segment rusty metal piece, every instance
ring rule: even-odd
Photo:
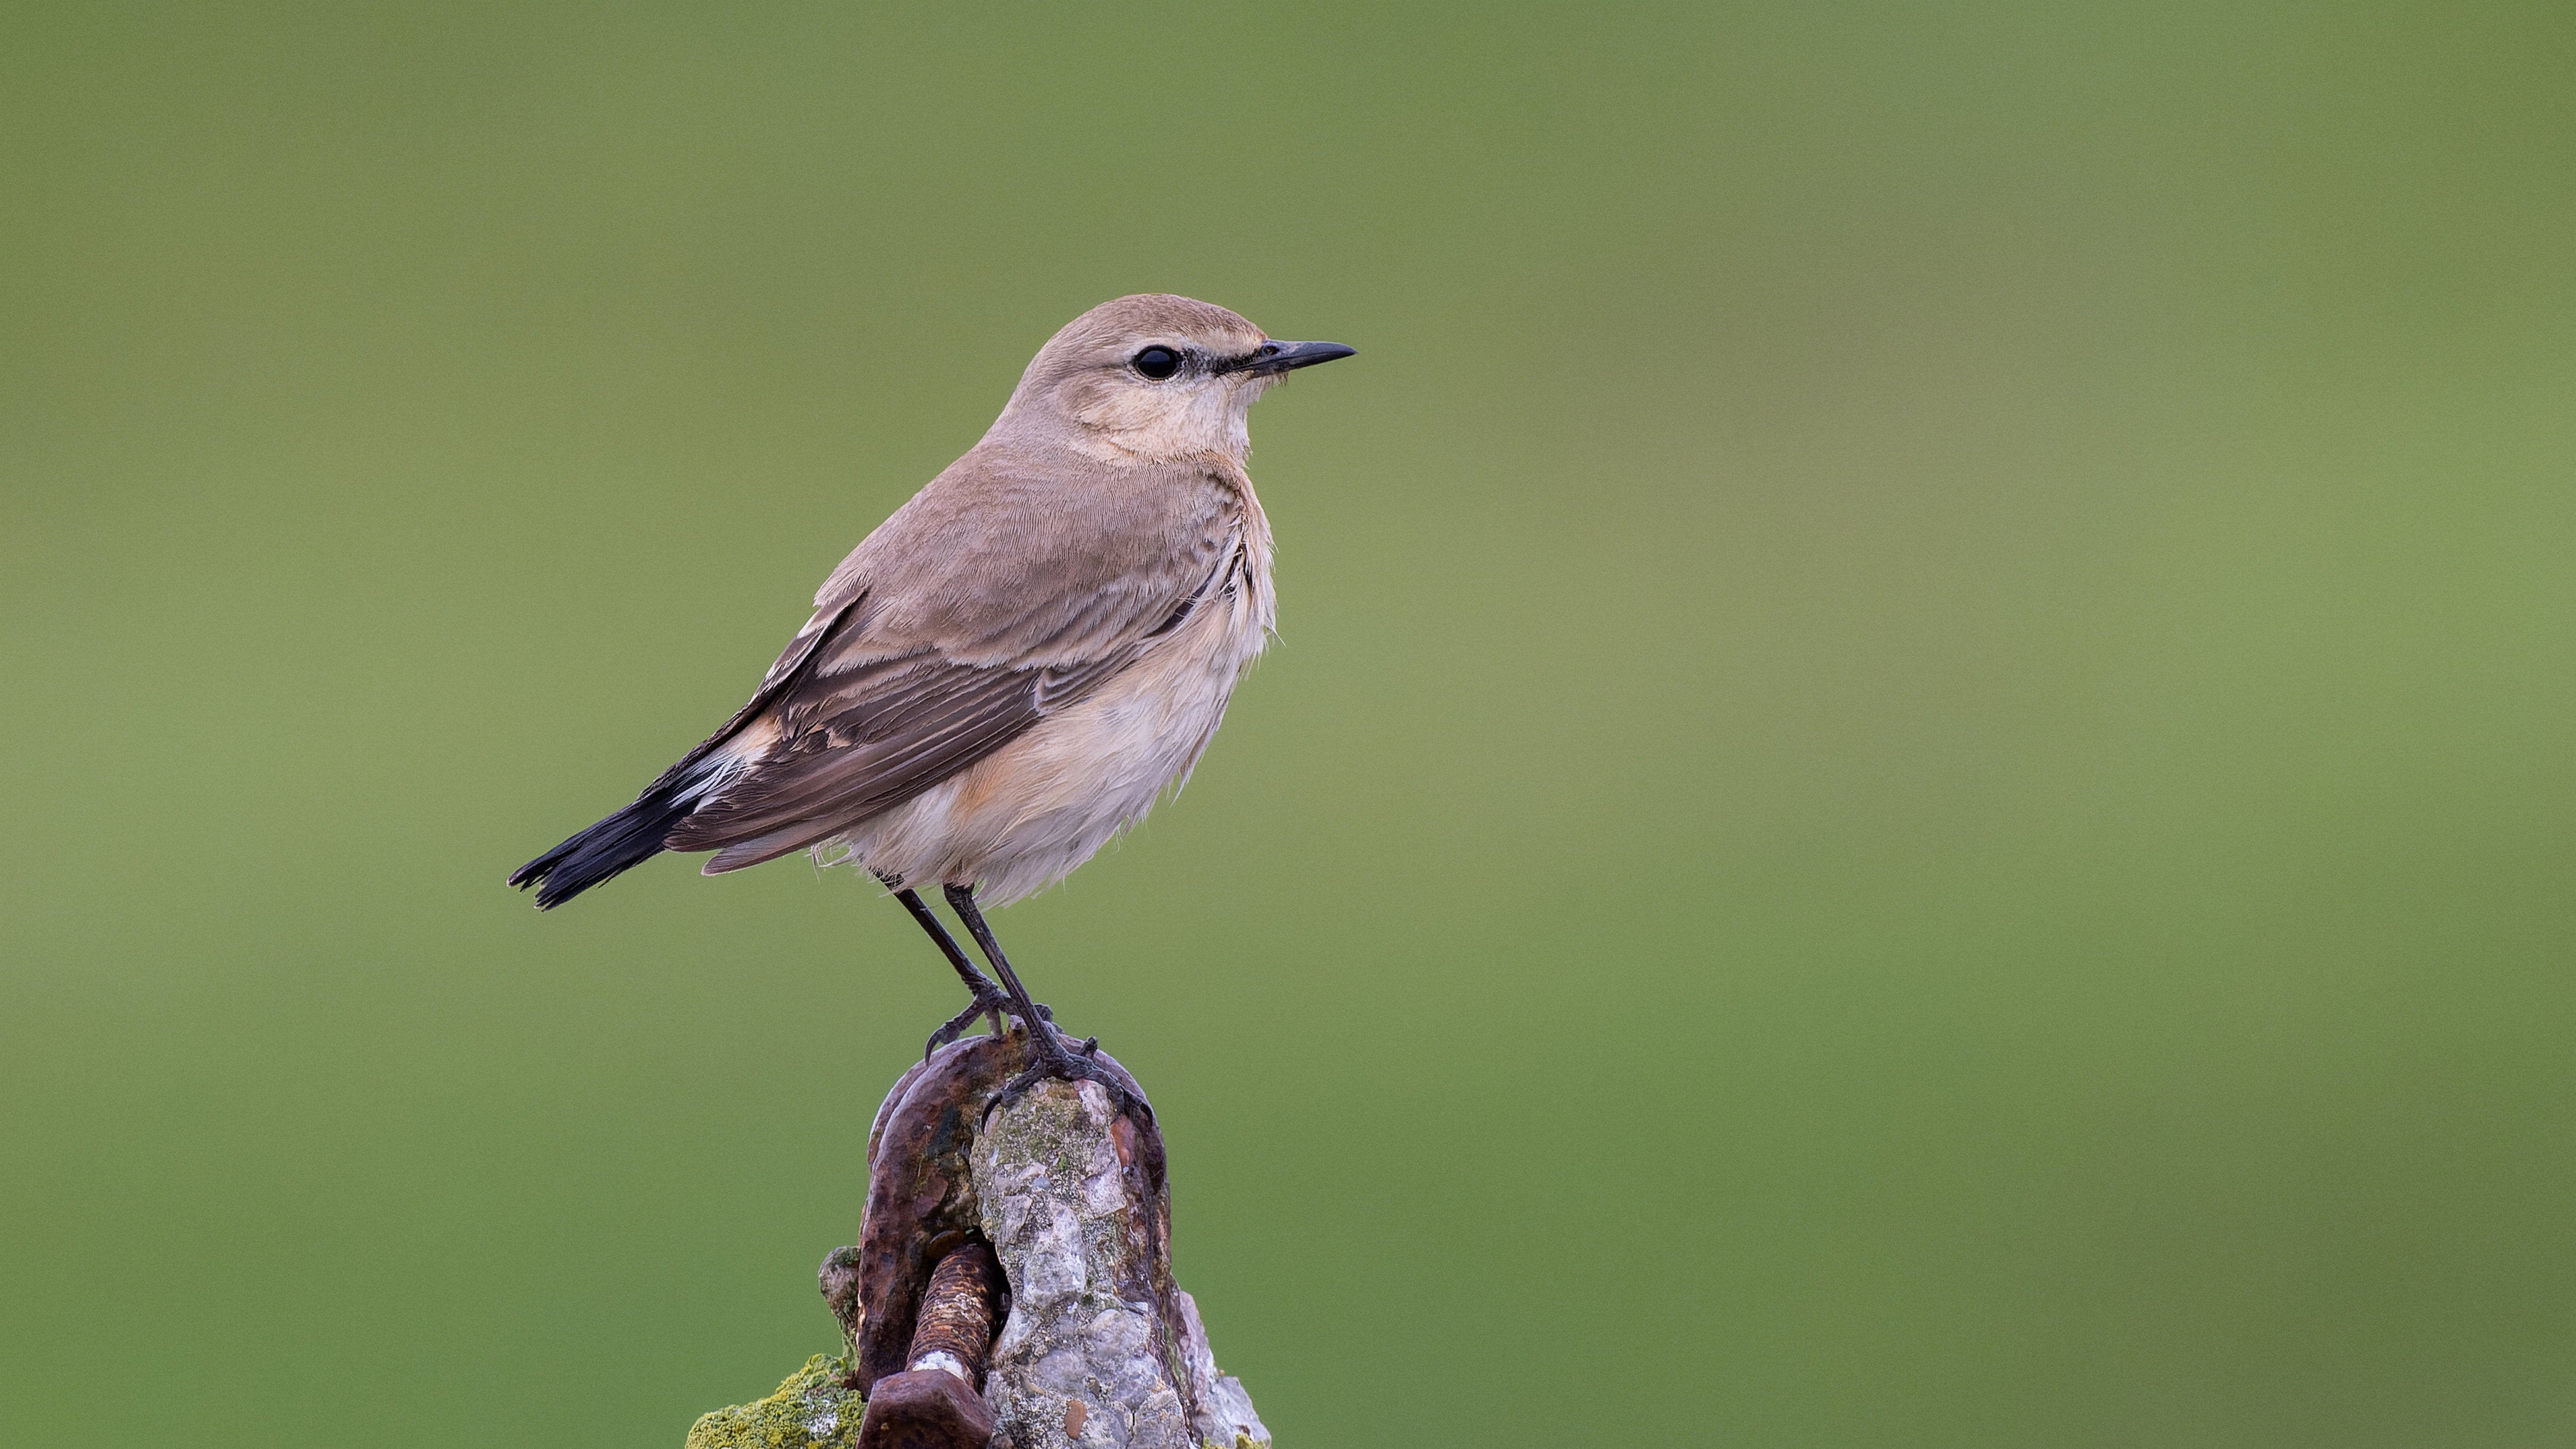
[[[1004,1280],[991,1249],[979,1234],[965,1239],[941,1257],[923,1296],[904,1371],[879,1377],[869,1392],[858,1438],[859,1449],[981,1449],[993,1436],[996,1424],[980,1392],[996,1326],[1003,1314]]]
[[[981,1391],[994,1334],[1005,1313],[1003,1276],[989,1244],[978,1234],[941,1258],[925,1293],[907,1359],[907,1371],[938,1369],[956,1374],[971,1388]]]
[[[980,1393],[995,1329],[1005,1310],[1003,1276],[989,1245],[978,1235],[963,1240],[941,1258],[924,1294],[904,1371],[879,1377],[869,1392],[857,1442],[859,1449],[980,1449],[993,1437],[996,1422]]]
[[[892,1374],[881,1378],[867,1398],[857,1441],[858,1449],[984,1449],[994,1435],[996,1422],[981,1396],[956,1376],[937,1368]]]
[[[870,1180],[857,1255],[859,1318],[852,1339],[851,1385],[871,1394],[877,1381],[906,1369],[920,1303],[941,1254],[981,1226],[967,1157],[985,1101],[1023,1065],[1024,1037],[972,1037],[950,1044],[904,1074],[878,1114],[870,1142]]]

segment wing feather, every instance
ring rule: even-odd
[[[1209,470],[1176,470],[1157,477],[1086,481],[1088,511],[1018,519],[1021,529],[995,529],[994,488],[985,486],[972,509],[949,508],[936,483],[863,543],[818,596],[818,611],[780,658],[752,702],[683,764],[692,764],[731,741],[767,737],[762,747],[737,746],[741,766],[666,837],[668,849],[718,851],[709,872],[734,870],[810,846],[903,802],[999,750],[1049,715],[1082,699],[1150,649],[1237,565],[1245,539],[1228,480]]]

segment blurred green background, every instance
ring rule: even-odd
[[[1039,992],[1143,1076],[1171,1138],[1179,1272],[1283,1445],[2542,1445],[2576,1439],[2576,914],[2568,892],[2576,698],[2576,20],[2566,6],[1300,7],[15,6],[0,40],[0,1439],[21,1445],[662,1445],[835,1343],[811,1271],[856,1229],[865,1116],[956,993],[895,907],[796,860],[712,882],[665,858],[550,918],[500,886],[504,870],[624,800],[743,697],[844,549],[979,435],[1039,341],[1100,299],[1172,289],[1362,351],[1262,405],[1254,467],[1279,535],[1283,633],[1187,795],[1064,887],[999,920]]]

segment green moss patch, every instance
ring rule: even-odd
[[[685,1449],[850,1449],[855,1446],[863,1409],[862,1396],[841,1384],[849,1365],[844,1357],[816,1355],[764,1400],[707,1413],[688,1431]]]

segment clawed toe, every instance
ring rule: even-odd
[[[956,1041],[985,1011],[984,1005],[977,1003],[970,1006],[932,1032],[926,1042],[923,1055],[925,1063],[938,1049]]]
[[[958,1040],[978,1018],[990,1016],[993,1036],[1006,1035],[1014,1006],[1010,998],[997,990],[987,995],[979,995],[975,1001],[931,1034],[925,1046],[924,1060],[940,1048]],[[1043,1014],[1046,1009],[1042,1006],[1037,1009]]]
[[[1117,1073],[1096,1060],[1097,1037],[1086,1039],[1075,1052],[1064,1052],[1060,1046],[1054,1058],[1043,1055],[1005,1084],[985,1105],[983,1119],[988,1121],[995,1110],[1016,1100],[1039,1082],[1048,1079],[1097,1082],[1108,1092],[1113,1109],[1122,1112],[1131,1108],[1141,1111],[1149,1122],[1154,1118],[1150,1103]]]

